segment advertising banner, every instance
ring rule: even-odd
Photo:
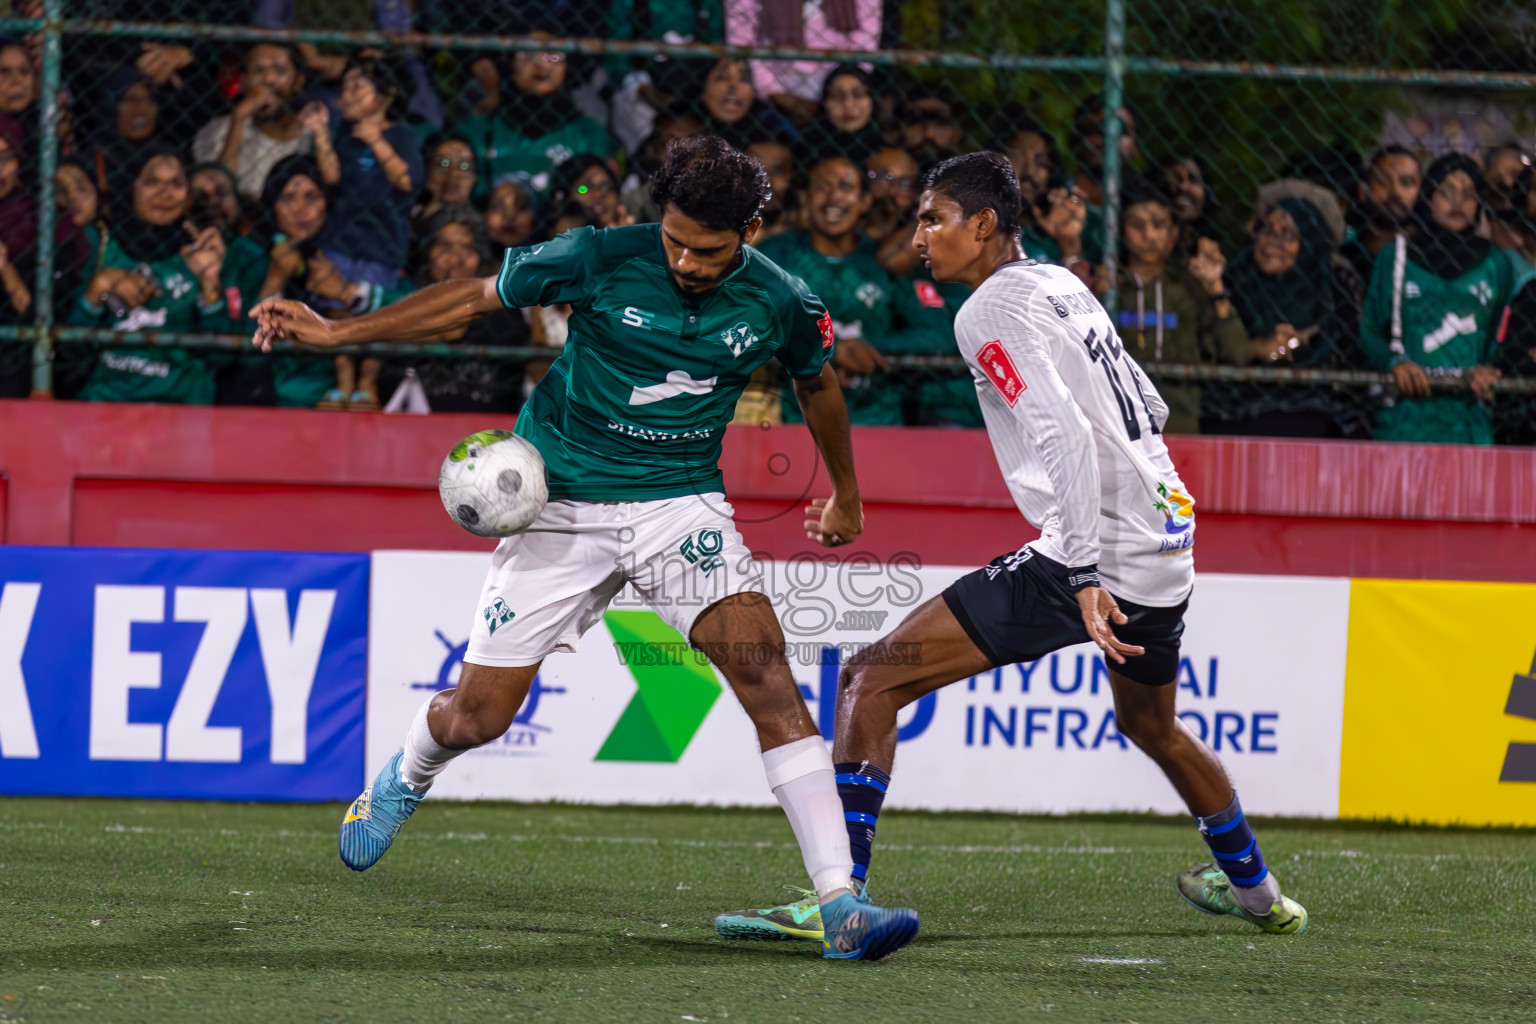
[[[1447,824],[1536,825],[1536,592],[1531,585],[1429,581],[1354,580],[1351,606],[1339,813],[1345,816]]]
[[[362,770],[369,559],[367,555],[0,547],[0,793],[293,800],[351,799],[358,791]]]
[[[604,802],[770,804],[754,730],[718,672],[626,589],[573,653],[549,656],[513,726],[500,740],[462,756],[438,779],[434,796]],[[1348,579],[1204,576],[1192,599],[1177,685],[1181,718],[1219,752],[1250,809],[1257,813],[1333,816],[1338,810],[1340,729],[1350,588]],[[1183,806],[1157,769],[1119,733],[1106,668],[1093,647],[1085,646],[955,683],[905,709],[889,806],[1016,811],[1145,810],[1180,812]],[[490,555],[377,551],[373,563],[367,763],[371,773],[400,746],[412,716],[426,699],[456,680]],[[913,608],[937,595],[969,567],[920,567],[915,560],[880,563],[853,555],[766,564],[769,587],[785,630],[787,660],[825,736],[832,736],[837,672],[848,655],[889,632]]]

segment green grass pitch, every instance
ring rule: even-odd
[[[1203,850],[1191,825],[1166,819],[885,814],[872,880],[881,902],[917,907],[924,925],[916,944],[881,963],[824,962],[813,944],[725,943],[710,928],[716,911],[779,901],[781,883],[802,881],[800,861],[778,812],[426,803],[382,862],[364,875],[345,870],[336,853],[340,807],[7,798],[0,801],[0,1021],[436,1022],[517,1020],[654,1022],[881,1021],[1387,1021],[1536,1020],[1536,834],[1258,823],[1265,851],[1288,889],[1311,910],[1311,928],[1302,937],[1266,937],[1236,919],[1203,917],[1176,899],[1171,875]]]

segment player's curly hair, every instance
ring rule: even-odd
[[[652,180],[651,193],[657,208],[664,211],[670,206],[710,230],[744,233],[772,195],[769,177],[758,161],[734,148],[718,136],[698,135],[675,140],[669,144],[664,164]]]
[[[979,151],[948,159],[931,168],[923,177],[922,188],[939,193],[956,202],[961,208],[962,217],[967,219],[984,209],[992,209],[1002,226],[1017,225],[1022,209],[1022,202],[1018,179],[1007,157],[997,152]]]

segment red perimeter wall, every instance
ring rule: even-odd
[[[414,548],[489,550],[490,543],[461,532],[444,514],[434,492],[438,465],[451,444],[474,430],[506,424],[481,415],[395,416],[286,410],[0,401],[0,541],[22,544],[319,550]],[[1367,443],[1176,437],[1169,442],[1182,476],[1198,501],[1198,564],[1205,571],[1536,581],[1536,449],[1483,449]],[[868,530],[852,549],[883,558],[909,551],[927,564],[980,564],[1034,536],[1010,502],[983,432],[896,428],[855,428],[854,441]],[[725,443],[725,482],[743,533],[753,547],[776,559],[822,550],[803,537],[804,499],[829,489],[804,427],[732,428]]]

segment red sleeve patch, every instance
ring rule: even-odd
[[[933,283],[925,280],[916,280],[914,284],[917,299],[923,306],[933,308],[943,308],[945,304],[943,297]]]
[[[1008,353],[1000,341],[996,340],[983,346],[977,353],[978,362],[986,376],[990,379],[1010,407],[1014,406],[1022,393],[1027,390],[1027,386]]]
[[[821,332],[823,349],[831,349],[834,343],[832,320],[829,312],[824,312],[817,324]]]

